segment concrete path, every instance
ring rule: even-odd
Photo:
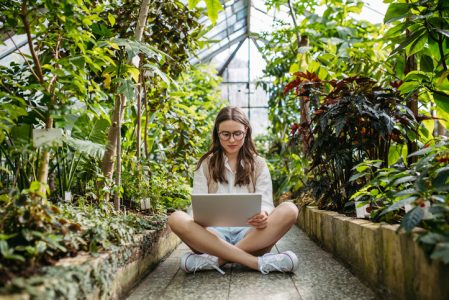
[[[374,293],[364,285],[328,253],[323,250],[307,237],[305,233],[295,226],[276,245],[271,252],[276,253],[288,250],[295,252],[299,260],[299,268],[294,274],[272,273],[265,275],[237,264],[228,264],[222,269],[227,273],[223,275],[216,271],[204,271],[193,274],[186,274],[179,267],[180,258],[184,252],[189,251],[186,245],[182,244],[163,262],[138,285],[131,293],[127,299],[133,300],[144,299],[236,299],[240,300],[251,299],[302,299],[306,300],[313,299],[352,299],[356,300],[369,299],[376,299]]]

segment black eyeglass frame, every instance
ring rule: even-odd
[[[246,135],[246,132],[241,130],[232,132],[226,131],[224,131],[218,132],[218,137],[219,135],[220,140],[227,141],[231,139],[232,136],[236,141],[240,141],[244,139]],[[222,134],[225,133],[230,135],[226,138],[222,135]],[[238,134],[241,133],[241,138],[237,137],[236,134]]]

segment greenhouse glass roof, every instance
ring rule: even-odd
[[[205,37],[213,42],[209,48],[204,49],[198,53],[198,57],[192,59],[192,63],[203,62],[208,62],[219,53],[231,47],[235,44],[241,44],[248,37],[254,38],[259,33],[272,30],[274,21],[278,19],[288,20],[288,13],[286,8],[282,7],[280,11],[274,10],[268,11],[263,0],[235,0],[225,1],[221,0],[224,10],[219,12],[219,14],[216,25],[212,29]],[[203,17],[199,21],[206,26],[210,26],[211,22],[207,17]]]
[[[192,64],[201,63],[210,63],[217,69],[218,73],[223,79],[221,86],[222,96],[231,105],[242,107],[250,119],[255,135],[265,132],[268,125],[268,94],[260,87],[255,85],[263,74],[263,70],[266,64],[257,48],[264,42],[257,39],[260,33],[273,31],[275,21],[281,19],[288,22],[288,8],[282,6],[280,10],[267,10],[264,0],[233,0],[221,1],[223,9],[219,14],[216,24],[204,37],[210,41],[209,46],[199,51],[191,60]],[[205,16],[199,21],[206,26],[212,26],[211,21]]]

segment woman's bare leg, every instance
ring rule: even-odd
[[[178,235],[178,237],[193,249],[199,252],[216,256],[226,261],[230,261],[244,265],[252,269],[258,270],[258,258],[243,250],[223,240],[200,225],[194,222],[191,216],[181,211],[176,211],[169,216],[168,223],[173,232]]]
[[[235,246],[248,253],[259,256],[269,252],[276,242],[286,234],[293,224],[295,224],[298,216],[298,209],[295,204],[288,202],[283,202],[275,208],[269,217],[267,227],[263,229],[252,228],[241,241],[238,242]],[[226,259],[219,256],[219,265],[226,263]]]

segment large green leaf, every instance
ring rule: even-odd
[[[434,69],[434,65],[433,58],[427,55],[421,55],[420,58],[420,69],[426,72],[432,72]]]
[[[223,10],[220,0],[205,0],[207,8],[208,16],[214,26],[216,23],[216,19],[217,21],[219,11]]]
[[[387,24],[404,18],[409,15],[410,15],[410,5],[406,3],[391,3],[388,8],[384,18],[384,23]]]
[[[149,45],[143,42],[140,42],[133,40],[119,38],[112,41],[112,42],[108,42],[100,43],[100,45],[110,46],[113,42],[117,45],[125,48],[128,54],[128,59],[133,59],[137,55],[141,53],[151,58],[151,57],[159,59],[168,55],[154,47]]]
[[[439,28],[435,28],[435,32],[436,31],[441,34],[445,36],[447,38],[449,38],[449,32],[448,30],[444,30]]]
[[[424,148],[410,154],[408,157],[410,157],[422,155],[432,152],[433,149],[429,147],[428,148]]]
[[[23,124],[16,126],[11,129],[11,137],[15,145],[17,146],[21,145],[22,146],[31,144],[32,130],[32,126],[29,124]]]
[[[437,260],[437,259],[441,259],[445,264],[448,264],[449,262],[449,242],[445,242],[447,243],[438,243],[434,249],[431,255],[431,258]]]
[[[70,137],[66,137],[65,142],[72,147],[77,151],[86,155],[93,158],[100,159],[103,157],[105,150],[105,145],[100,144],[90,141],[86,140],[82,140]]]
[[[403,145],[395,144],[390,146],[388,154],[388,165],[390,166],[396,163],[402,155],[401,156],[402,152]]]
[[[404,206],[413,202],[417,199],[417,196],[412,196],[405,199],[398,201],[394,203],[382,212],[380,215],[381,216],[387,213],[398,209]]]
[[[396,185],[403,184],[401,183],[414,182],[416,180],[416,176],[410,175],[402,177],[401,177],[396,180],[395,180],[393,184]]]
[[[409,82],[404,82],[399,88],[399,92],[400,90],[401,94],[406,95],[415,91],[419,89],[422,85],[420,82],[416,81],[407,81]]]
[[[405,215],[401,223],[401,227],[402,227],[408,232],[410,232],[414,227],[418,225],[424,216],[424,211],[420,206],[416,206]]]
[[[436,176],[432,181],[432,186],[438,191],[446,191],[449,187],[448,181],[449,179],[449,168],[447,167],[440,169],[440,170]]]
[[[192,9],[196,7],[200,0],[188,0],[189,8]]]
[[[118,80],[120,84],[117,90],[118,92],[123,94],[129,101],[132,101],[134,98],[134,94],[135,86],[131,79],[126,79],[120,78]]]
[[[392,39],[398,37],[398,36],[402,36],[406,29],[413,24],[413,22],[407,21],[406,22],[402,22],[392,27],[384,34],[384,38]]]
[[[420,81],[429,82],[432,80],[430,79],[433,74],[429,72],[417,71],[412,71],[408,73],[407,74],[404,80],[405,81]]]
[[[411,45],[406,48],[406,53],[409,57],[410,56],[419,52],[422,51],[427,43],[428,39],[427,32],[423,32]]]
[[[449,128],[449,95],[441,91],[435,91],[433,95],[434,100],[436,105],[436,109],[437,115],[440,119],[439,121],[444,124],[445,128]]]
[[[74,124],[71,135],[74,139],[75,138],[82,140],[89,140],[96,143],[101,144],[106,144],[107,138],[107,130],[110,125],[109,121],[105,119],[101,119],[97,118],[91,119],[85,114],[77,119]]]
[[[154,64],[149,62],[143,66],[144,68],[150,70],[155,74],[159,76],[162,80],[168,84],[170,84],[170,79],[167,74],[162,71],[158,66]],[[174,81],[173,84],[174,82],[176,86],[176,84]]]
[[[435,93],[433,95],[436,105],[440,108],[447,113],[449,113],[449,95],[441,91],[435,91]]]
[[[420,27],[422,28],[416,29],[400,43],[398,47],[397,47],[391,52],[390,56],[392,56],[398,53],[405,48],[410,45],[418,39],[422,37],[422,35],[426,32],[426,28],[424,27]]]

